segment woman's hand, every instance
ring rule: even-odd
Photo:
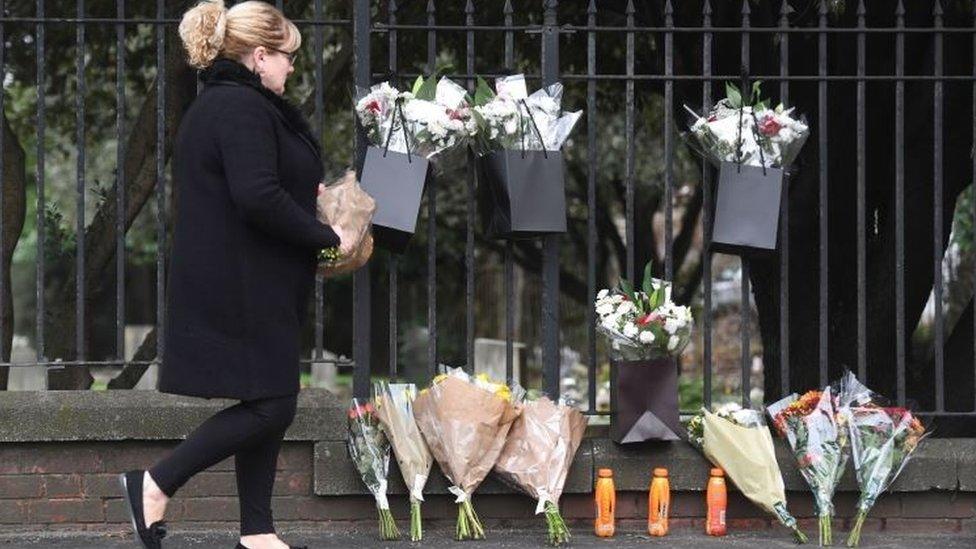
[[[343,257],[350,255],[354,250],[354,235],[352,232],[345,229],[339,225],[332,225],[331,227],[340,239],[339,250]]]

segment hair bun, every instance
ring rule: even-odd
[[[216,58],[222,49],[226,31],[227,9],[223,0],[204,0],[187,11],[182,18],[178,30],[188,56],[188,61],[191,66],[200,69],[208,67]]]

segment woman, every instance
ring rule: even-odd
[[[222,0],[200,3],[186,12],[178,28],[191,65],[200,69],[204,88],[185,114],[175,141],[173,157],[178,209],[169,278],[164,357],[158,385],[161,392],[211,398],[220,397],[241,400],[205,421],[166,457],[147,470],[130,471],[120,476],[137,538],[146,548],[159,548],[165,533],[164,513],[168,499],[194,474],[234,455],[241,516],[241,537],[237,549],[288,549],[275,533],[270,505],[277,457],[284,433],[293,420],[299,388],[299,335],[320,249],[335,246],[348,253],[343,229],[322,224],[315,217],[317,187],[324,175],[319,145],[300,112],[281,97],[302,37],[293,23],[267,2],[247,1],[226,10]]]

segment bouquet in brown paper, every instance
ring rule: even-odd
[[[317,217],[322,223],[332,226],[341,226],[355,241],[352,253],[344,255],[340,253],[337,247],[328,248],[321,251],[319,255],[319,270],[325,277],[335,277],[357,270],[369,260],[373,250],[373,240],[370,228],[373,215],[376,209],[376,204],[372,197],[362,189],[356,179],[355,172],[350,170],[340,179],[326,186],[320,185],[317,200]]]
[[[485,375],[471,376],[459,369],[448,369],[447,373],[436,376],[429,387],[421,391],[414,402],[414,415],[433,456],[451,484],[449,491],[456,496],[458,511],[456,539],[484,539],[485,532],[471,502],[472,494],[495,464],[511,427],[521,409],[508,386],[492,382]]]
[[[422,540],[421,503],[423,499],[423,490],[428,478],[433,459],[416,422],[413,411],[413,402],[416,397],[416,386],[411,383],[390,383],[383,381],[374,384],[374,406],[383,431],[391,444],[405,483],[408,489],[411,507],[411,541],[418,541]]]
[[[569,541],[570,533],[559,511],[558,503],[571,465],[583,437],[587,422],[582,413],[577,409],[564,403],[555,403],[546,396],[536,400],[526,401],[523,405],[521,414],[512,427],[494,469],[502,479],[537,500],[536,514],[545,513],[548,529],[548,540],[551,545],[560,545]]]

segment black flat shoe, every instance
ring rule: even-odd
[[[166,536],[165,521],[161,520],[153,523],[147,527],[145,523],[145,519],[142,501],[142,490],[145,471],[141,470],[133,470],[119,475],[119,480],[130,517],[133,529],[137,540],[147,549],[162,549],[161,540]]]
[[[308,546],[302,545],[301,547],[297,547],[289,544],[288,549],[308,549]],[[237,545],[233,547],[235,548],[233,549],[246,549],[248,548],[241,544],[241,542],[237,542]]]

